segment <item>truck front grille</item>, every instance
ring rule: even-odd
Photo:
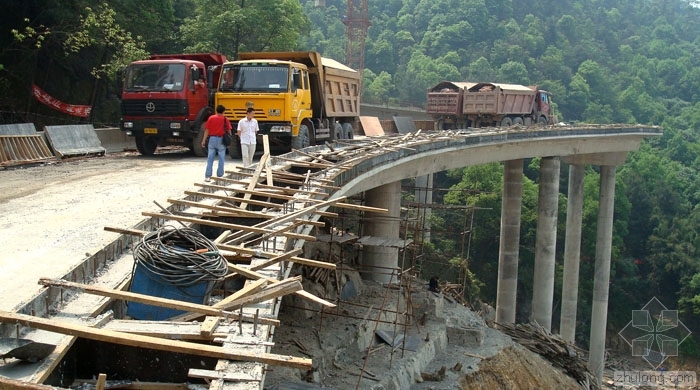
[[[188,104],[186,100],[179,99],[175,100],[171,99],[139,99],[137,100],[123,100],[121,104],[121,108],[123,116],[131,116],[158,117],[167,116],[188,115]]]

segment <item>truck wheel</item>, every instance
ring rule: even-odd
[[[135,144],[136,142],[137,149],[141,154],[145,156],[149,156],[153,155],[158,145],[157,138],[155,137],[141,135],[137,135],[135,139]]]
[[[300,150],[306,147],[310,146],[309,130],[306,125],[300,125],[298,136],[292,138],[291,145],[292,149]]]
[[[510,117],[506,117],[501,120],[500,125],[502,127],[509,127],[513,125],[512,120]]]
[[[242,152],[241,148],[240,141],[237,135],[233,135],[231,144],[228,148],[229,153],[232,159],[234,159],[238,160],[242,159]]]
[[[331,134],[332,136],[332,140],[340,140],[345,138],[343,132],[343,128],[340,123],[335,123]]]
[[[544,116],[540,116],[538,119],[538,124],[545,125],[549,124],[548,123],[547,118]]]
[[[346,139],[352,139],[354,138],[353,129],[352,125],[349,123],[344,123],[342,124],[343,134],[343,138]]]
[[[518,117],[513,120],[513,125],[517,125],[522,126],[524,123],[522,118],[520,117]]]
[[[206,157],[208,153],[208,149],[206,144],[204,148],[202,147],[201,146],[202,140],[204,133],[204,129],[200,128],[199,132],[193,140],[192,143],[192,150],[195,156],[200,157]]]

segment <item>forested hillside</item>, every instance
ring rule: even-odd
[[[366,41],[363,101],[402,106],[424,106],[426,89],[441,81],[492,81],[540,86],[551,93],[560,120],[596,123],[639,123],[664,126],[664,137],[647,142],[618,169],[609,315],[611,333],[622,328],[630,319],[630,310],[639,309],[654,295],[670,309],[681,309],[683,322],[697,335],[700,331],[700,247],[700,196],[698,130],[700,119],[700,11],[685,0],[556,0],[368,0],[371,24]],[[108,2],[86,0],[31,0],[3,6],[0,58],[0,111],[2,123],[31,122],[42,124],[74,123],[80,120],[54,111],[31,98],[31,87],[35,84],[62,102],[94,106],[90,121],[96,125],[115,125],[119,118],[117,79],[122,66],[149,53],[219,51],[234,59],[239,52],[266,50],[315,50],[342,62],[345,58],[345,0],[326,0],[323,8],[314,0],[151,0],[115,0]],[[477,206],[468,263],[472,274],[474,298],[495,302],[502,168],[495,164],[437,174],[436,187],[474,190],[449,192],[442,201],[452,204]],[[586,175],[578,339],[587,340],[595,246],[598,172],[592,167]],[[538,160],[527,161],[523,197],[522,248],[535,248]],[[534,253],[521,251],[519,306],[520,320],[527,320]],[[459,260],[461,236],[446,234],[435,238],[429,249],[436,258]],[[558,240],[558,250],[563,253],[568,169],[563,165]],[[460,216],[436,211],[434,226],[461,226]],[[680,345],[686,352],[700,356],[700,345],[695,338]],[[557,253],[558,268],[564,255]]]

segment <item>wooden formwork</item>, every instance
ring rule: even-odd
[[[41,134],[34,135],[0,135],[0,165],[17,165],[48,160],[55,158]]]

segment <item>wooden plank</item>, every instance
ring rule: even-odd
[[[200,369],[189,369],[188,373],[188,377],[205,379],[210,380],[222,380],[230,382],[248,382],[261,381],[261,379],[252,376],[248,374],[219,371],[208,370]]]
[[[215,329],[220,325],[221,317],[217,317],[207,316],[204,321],[201,325],[200,329],[200,333],[204,336],[209,337],[214,333]]]
[[[257,280],[249,282],[244,288],[234,293],[213,305],[214,308],[223,309],[229,302],[237,300],[241,298],[258,292],[264,288],[268,284],[269,280],[261,278]]]
[[[103,329],[126,333],[130,333],[153,337],[182,340],[206,341],[210,341],[218,337],[226,337],[233,327],[228,325],[219,325],[217,329],[210,335],[206,336],[202,334],[202,324],[198,322],[170,321],[129,320],[112,320],[103,327]],[[210,317],[214,319],[220,317]]]
[[[102,373],[101,372],[98,376],[97,382],[95,386],[95,390],[105,390],[106,381],[107,377],[106,374]]]
[[[273,169],[272,171],[274,176],[277,176],[292,179],[297,179],[303,181],[306,177],[306,175],[299,174],[286,171]],[[334,182],[333,180],[314,176],[312,180],[332,185]],[[243,173],[248,170],[252,171],[252,169],[238,166],[236,172],[237,174],[241,174],[250,175],[250,173]]]
[[[273,215],[260,212],[250,211],[234,207],[230,207],[218,205],[210,205],[197,202],[178,199],[168,199],[169,203],[215,211],[214,214],[220,216],[227,216],[247,218],[253,218],[270,219],[276,217]]]
[[[254,226],[260,228],[266,227],[270,228],[275,225],[283,224],[311,214],[318,213],[317,209],[327,207],[338,202],[346,201],[345,195],[331,200],[321,201],[315,205],[309,206],[297,211],[286,214],[273,220],[259,223]],[[234,242],[240,242],[253,235],[249,232],[240,232],[240,233],[232,235],[227,242],[227,244]]]
[[[144,236],[149,233],[148,231],[133,229],[127,229],[112,227],[104,227],[104,230],[107,231],[126,235],[143,236]]]
[[[0,311],[0,322],[16,323],[25,327],[42,329],[51,332],[66,334],[93,340],[141,348],[146,348],[163,351],[188,354],[223,359],[248,361],[297,368],[307,370],[312,369],[312,360],[308,359],[289,356],[284,356],[268,353],[240,351],[219,347],[173,340],[167,340],[158,338],[91,328],[90,327],[10,312]]]
[[[263,196],[268,196],[268,192],[262,192],[265,191],[273,190],[279,193],[290,195],[299,194],[299,193],[306,194],[310,196],[314,196],[326,198],[330,195],[325,192],[321,192],[309,190],[305,190],[301,188],[282,187],[276,186],[271,186],[264,184],[258,183],[255,187],[255,191],[249,189],[246,191]],[[248,183],[248,181],[232,179],[223,178],[224,181],[235,184],[244,184]],[[297,200],[300,198],[293,197],[293,200]]]
[[[327,262],[314,260],[294,256],[289,259],[292,262],[314,267],[332,269],[336,269],[336,264],[331,263]],[[240,246],[237,246],[225,244],[218,245],[222,248],[238,252],[250,254],[257,254],[257,250]],[[277,255],[269,252],[260,252],[260,255],[271,258]]]
[[[196,218],[182,217],[168,214],[149,212],[144,211],[141,215],[145,216],[190,223],[223,228],[231,230],[241,230],[260,234],[273,233],[274,231],[267,229],[259,228],[243,225],[227,223]]]
[[[0,376],[0,389],[3,390],[19,389],[28,390],[59,390],[64,388],[59,388],[52,386],[45,385],[26,382],[13,379],[2,376]]]
[[[299,248],[294,250],[293,250],[267,260],[256,265],[250,268],[251,270],[256,271],[277,263],[283,261],[287,260],[293,257],[302,253],[304,251]]]
[[[123,383],[124,381],[120,379],[118,387],[110,386],[109,380],[107,383],[108,388],[128,390],[188,390],[191,388],[185,383],[174,383],[152,382],[148,382],[134,381],[130,383]],[[92,379],[74,379],[72,386],[83,385],[81,384],[95,385],[98,380]],[[57,389],[53,387],[50,389]]]
[[[242,198],[234,196],[229,196],[218,194],[193,191],[185,191],[184,194],[190,196],[195,196],[205,198],[216,199],[231,203],[232,202],[241,202]],[[273,209],[282,209],[285,205],[280,203],[276,203],[264,201],[250,199],[246,201],[248,204],[260,206]]]
[[[282,177],[276,177],[272,182],[268,180],[267,185],[270,186],[274,186],[274,182],[289,184],[295,185],[300,187],[304,185],[303,178],[295,178],[291,179]],[[322,183],[316,183],[312,186],[334,190],[339,190],[342,188],[340,187],[328,184]],[[250,177],[253,175],[246,172],[241,171],[237,171],[236,174],[239,175]]]
[[[276,159],[279,160],[289,162],[292,166],[296,166],[308,168],[320,168],[322,169],[334,167],[335,164],[331,163],[318,163],[303,161],[287,158],[280,156],[276,156]],[[320,159],[316,157],[312,157],[315,159]],[[294,151],[299,152],[298,149]]]
[[[271,166],[270,152],[269,139],[269,135],[265,134],[263,137],[263,141],[264,153],[266,156],[264,165],[265,165],[267,184],[271,186],[274,185],[273,174]]]
[[[229,269],[235,272],[245,276],[250,279],[256,279],[265,278],[271,281],[276,281],[276,279],[267,277],[254,271],[249,270],[238,266],[234,264],[229,263],[228,265]],[[337,306],[332,303],[322,299],[304,290],[300,290],[295,292],[295,294],[327,307],[332,308]]]
[[[243,306],[251,305],[269,300],[303,290],[301,283],[301,275],[283,280],[265,287],[262,291],[228,302],[222,307],[225,309],[230,309]]]
[[[252,178],[251,178],[247,184],[248,186],[248,191],[251,191],[255,189],[263,168],[269,157],[269,154],[265,153],[261,158],[261,159],[257,165]],[[247,208],[247,203],[243,202],[238,206],[244,210]],[[246,193],[244,196],[244,200],[251,198],[251,193]],[[246,184],[245,182],[241,184]]]
[[[39,284],[46,286],[58,287],[78,290],[90,294],[103,296],[141,303],[159,307],[163,307],[209,315],[241,319],[239,314],[217,309],[210,306],[163,298],[97,286],[78,283],[55,279],[41,278]],[[273,325],[276,323],[278,326],[280,321],[267,318],[258,318],[258,322]],[[252,322],[254,317],[244,315],[242,320],[248,322]]]

